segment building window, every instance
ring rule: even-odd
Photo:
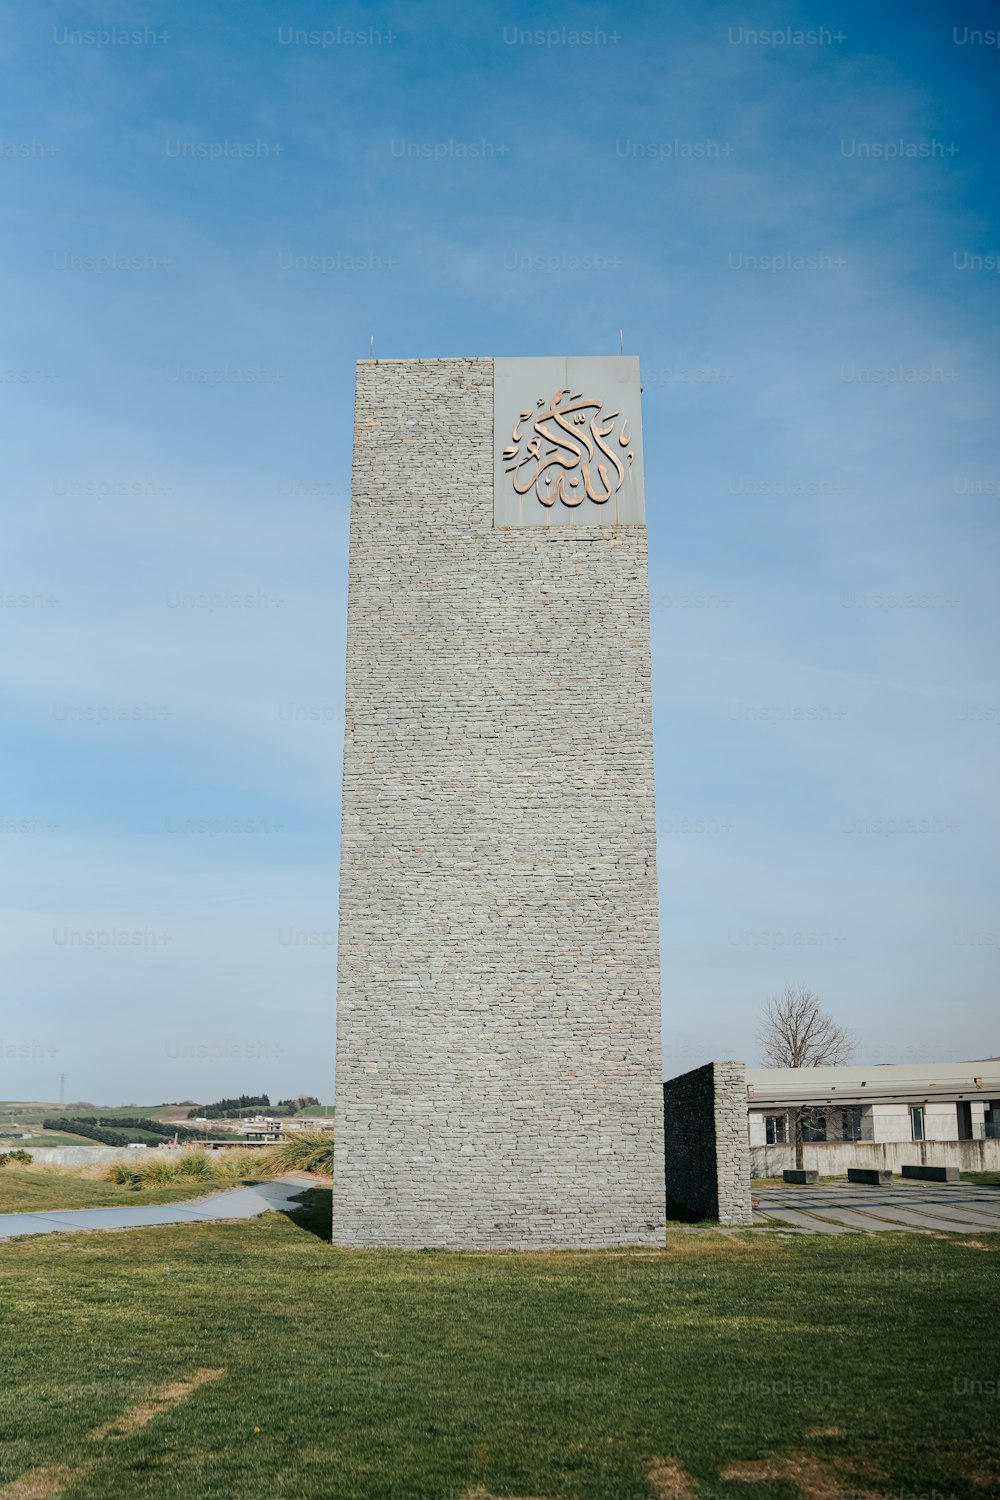
[[[765,1115],[765,1123],[766,1143],[769,1145],[782,1144],[786,1143],[788,1138],[787,1127],[787,1116],[782,1115]]]
[[[843,1140],[848,1141],[860,1141],[862,1137],[862,1116],[860,1107],[853,1107],[843,1110]]]
[[[804,1142],[827,1142],[827,1117],[825,1113],[814,1109],[803,1110],[802,1135]]]
[[[922,1142],[925,1138],[925,1129],[924,1108],[920,1106],[914,1106],[910,1108],[912,1141]]]

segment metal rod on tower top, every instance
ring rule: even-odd
[[[620,355],[623,355],[624,351],[623,340],[623,330],[620,330]]]

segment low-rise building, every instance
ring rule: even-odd
[[[875,1064],[798,1069],[773,1067],[746,1070],[752,1172],[755,1177],[779,1175],[784,1167],[794,1165],[796,1112],[801,1111],[804,1165],[827,1175],[839,1175],[850,1166],[879,1165],[895,1170],[905,1163],[957,1166],[964,1170],[995,1170],[1000,1168],[1000,1058],[943,1064]]]
[[[257,1114],[250,1120],[240,1123],[240,1127],[249,1142],[262,1140],[279,1141],[284,1134],[318,1130],[333,1131],[334,1123],[332,1118],[318,1117],[294,1118],[266,1116]]]

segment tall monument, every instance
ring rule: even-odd
[[[664,1193],[660,987],[646,536],[638,359],[598,357],[365,361],[357,369],[350,550],[338,988],[333,1242],[342,1246],[573,1247],[663,1243]]]

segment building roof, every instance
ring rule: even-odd
[[[873,1064],[808,1068],[764,1068],[747,1070],[748,1101],[751,1108],[788,1107],[797,1103],[843,1105],[889,1102],[914,1103],[943,1102],[975,1098],[1000,1099],[1000,1059],[987,1059],[947,1063]]]

